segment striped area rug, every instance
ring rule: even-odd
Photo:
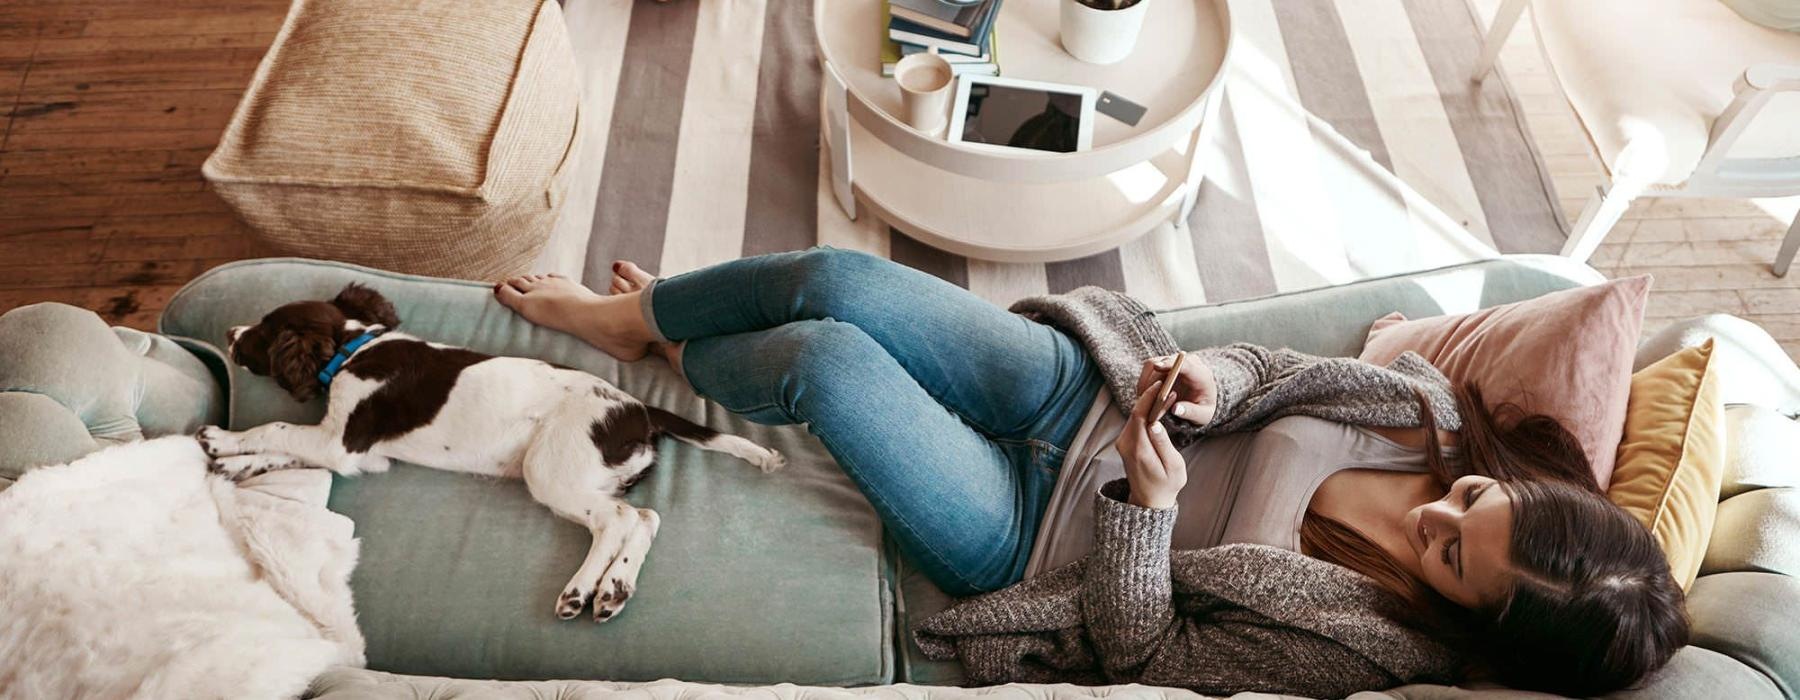
[[[1556,252],[1565,236],[1554,193],[1509,90],[1500,80],[1479,88],[1466,79],[1479,49],[1479,27],[1466,0],[1229,0],[1239,47],[1228,70],[1219,124],[1213,129],[1201,196],[1187,226],[1166,225],[1134,242],[1088,258],[1050,264],[1005,264],[965,258],[926,247],[872,218],[849,221],[831,198],[818,145],[820,72],[813,43],[812,0],[676,0],[665,4],[624,0],[563,0],[583,73],[586,134],[565,216],[539,266],[605,288],[612,259],[630,259],[663,276],[738,257],[824,244],[863,250],[925,270],[1002,304],[1021,297],[1093,284],[1126,291],[1159,308],[1250,297],[1484,258],[1500,252]]]

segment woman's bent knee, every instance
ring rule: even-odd
[[[773,355],[769,358],[786,367],[785,375],[791,380],[812,381],[848,380],[865,374],[872,363],[891,360],[882,346],[855,325],[827,318],[787,323],[769,331],[772,337],[765,350]]]
[[[884,288],[880,282],[884,268],[898,264],[860,251],[823,247],[816,247],[802,252],[796,261],[797,284],[799,300],[817,317],[833,316],[848,317],[857,306],[871,302],[870,294],[891,296],[885,301],[892,302],[893,290]]]
[[[769,329],[742,334],[702,338],[689,341],[683,351],[684,374],[696,391],[729,409],[763,423],[812,422],[812,417],[831,419],[857,409],[857,404],[888,390],[880,385],[894,375],[878,371],[882,363],[895,364],[882,347],[853,324],[826,319],[789,322]]]

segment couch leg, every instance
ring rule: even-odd
[[[1784,277],[1788,274],[1790,267],[1800,248],[1800,214],[1797,214],[1788,231],[1773,265],[1773,272],[1778,277]]]

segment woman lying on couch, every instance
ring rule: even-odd
[[[975,682],[1041,681],[1136,682],[1221,694],[1248,691],[1334,696],[1410,683],[1489,679],[1515,687],[1587,696],[1629,686],[1661,666],[1688,638],[1682,595],[1650,533],[1600,495],[1579,443],[1554,420],[1505,406],[1489,411],[1476,387],[1456,388],[1419,356],[1406,354],[1388,367],[1241,344],[1187,353],[1167,400],[1157,404],[1176,346],[1148,309],[1126,296],[1093,288],[1020,302],[1009,313],[956,286],[890,261],[850,251],[815,249],[732,261],[661,280],[620,261],[607,296],[556,276],[525,276],[495,286],[499,301],[536,323],[574,334],[624,361],[659,353],[702,395],[757,423],[807,425],[864,493],[912,562],[951,595],[979,595],[925,621],[915,633],[928,656],[959,659]]]

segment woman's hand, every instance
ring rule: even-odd
[[[1175,389],[1170,393],[1176,399],[1172,411],[1176,417],[1199,426],[1205,426],[1211,422],[1215,414],[1218,388],[1212,368],[1205,362],[1190,354],[1183,362],[1179,373],[1174,380]],[[1144,362],[1136,388],[1141,395],[1151,383],[1163,379],[1174,359],[1173,355],[1150,358]],[[1145,402],[1140,397],[1139,406]]]
[[[1130,490],[1129,502],[1139,507],[1165,509],[1175,505],[1177,496],[1187,481],[1186,462],[1173,445],[1162,425],[1149,419],[1174,402],[1176,397],[1172,395],[1160,406],[1154,406],[1162,382],[1158,380],[1145,387],[1138,397],[1133,410],[1115,445],[1123,461]]]

